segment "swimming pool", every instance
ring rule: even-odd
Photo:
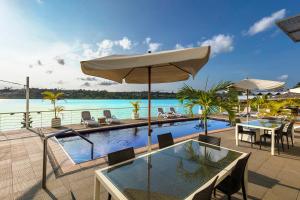
[[[93,159],[105,156],[109,153],[129,147],[139,148],[147,145],[148,137],[147,139],[148,127],[146,126],[139,126],[139,127],[116,129],[114,130],[100,131],[89,133],[85,133],[84,136],[94,143]],[[171,132],[174,138],[182,137],[188,135],[195,133],[204,131],[200,124],[200,120],[193,120],[191,121],[186,121],[170,123],[152,125],[153,132],[152,133],[152,142],[153,144],[157,143],[157,135],[169,132]],[[91,160],[91,144],[87,142],[78,136],[71,136],[67,137],[61,137],[57,139],[67,153],[75,163],[79,163]],[[225,128],[229,126],[228,122],[224,121],[214,120],[208,120],[208,130],[213,130]]]

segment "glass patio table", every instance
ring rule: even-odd
[[[239,141],[238,126],[242,126],[244,127],[258,129],[265,130],[269,130],[271,133],[271,155],[274,155],[275,149],[274,144],[275,146],[275,131],[280,128],[281,124],[282,124],[281,120],[274,120],[264,119],[260,119],[258,120],[254,120],[246,122],[241,123],[237,123],[236,126],[235,135],[236,143],[237,147],[239,145]]]
[[[222,147],[219,147],[194,140],[188,140],[163,149],[154,151],[117,165],[95,171],[95,184],[94,199],[100,199],[100,184],[111,194],[114,199],[120,199],[124,200],[131,199],[135,200],[144,199],[163,199],[161,200],[191,199],[196,193],[204,188],[217,176],[219,177],[217,183],[221,181],[229,175],[237,160],[245,156],[247,154]],[[245,185],[247,190],[247,168],[245,174]]]

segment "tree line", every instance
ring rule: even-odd
[[[86,90],[82,89],[76,90],[70,90],[50,89],[30,88],[30,98],[33,99],[43,99],[42,92],[47,91],[56,92],[60,92],[64,93],[64,98],[67,99],[147,99],[148,97],[148,92],[146,91],[134,92],[109,92],[105,90]],[[0,89],[0,98],[3,99],[24,99],[25,97],[25,91],[24,89],[20,89],[4,88],[5,89]],[[151,97],[154,99],[175,99],[176,97],[176,93],[170,92],[157,92],[157,91],[151,93]]]

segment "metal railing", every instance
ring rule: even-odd
[[[116,116],[119,119],[127,119],[131,118],[132,112],[133,107],[124,107],[120,108],[97,108],[75,109],[68,109],[63,111],[58,115],[61,119],[62,125],[66,125],[79,124],[81,123],[81,111],[90,111],[91,115],[96,119],[103,116],[103,110],[110,110],[112,114]],[[25,127],[24,124],[26,119],[24,112],[8,112],[4,113],[0,113],[0,131],[17,130]],[[32,128],[42,128],[51,126],[51,120],[54,116],[54,111],[31,111],[29,114],[29,118],[30,124]],[[162,107],[168,113],[170,105],[160,105],[158,106],[152,106],[152,117],[157,116],[157,108]],[[147,107],[141,107],[139,113],[140,117],[145,118],[147,117]],[[177,112],[181,113],[185,113],[185,110],[183,106],[175,106],[171,106],[176,108]],[[198,113],[198,108],[195,107],[194,113]]]
[[[91,159],[93,159],[94,149],[94,143],[76,131],[72,129],[65,129],[51,134],[45,135],[47,136],[42,137],[43,141],[43,163],[42,180],[42,187],[43,189],[47,189],[46,185],[47,175],[47,164],[48,146],[48,139],[54,137],[61,136],[63,135],[72,133],[78,136],[84,140],[91,144]]]

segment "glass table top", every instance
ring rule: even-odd
[[[255,126],[269,128],[279,128],[281,125],[282,124],[280,120],[276,120],[262,119],[258,119],[260,120],[255,120],[241,123],[239,124],[246,125]]]
[[[192,140],[188,141],[140,158],[128,163],[101,171],[102,174],[107,178],[129,199],[160,199],[164,200],[175,199],[183,199],[187,197],[211,179],[217,174],[243,154],[241,153]]]

